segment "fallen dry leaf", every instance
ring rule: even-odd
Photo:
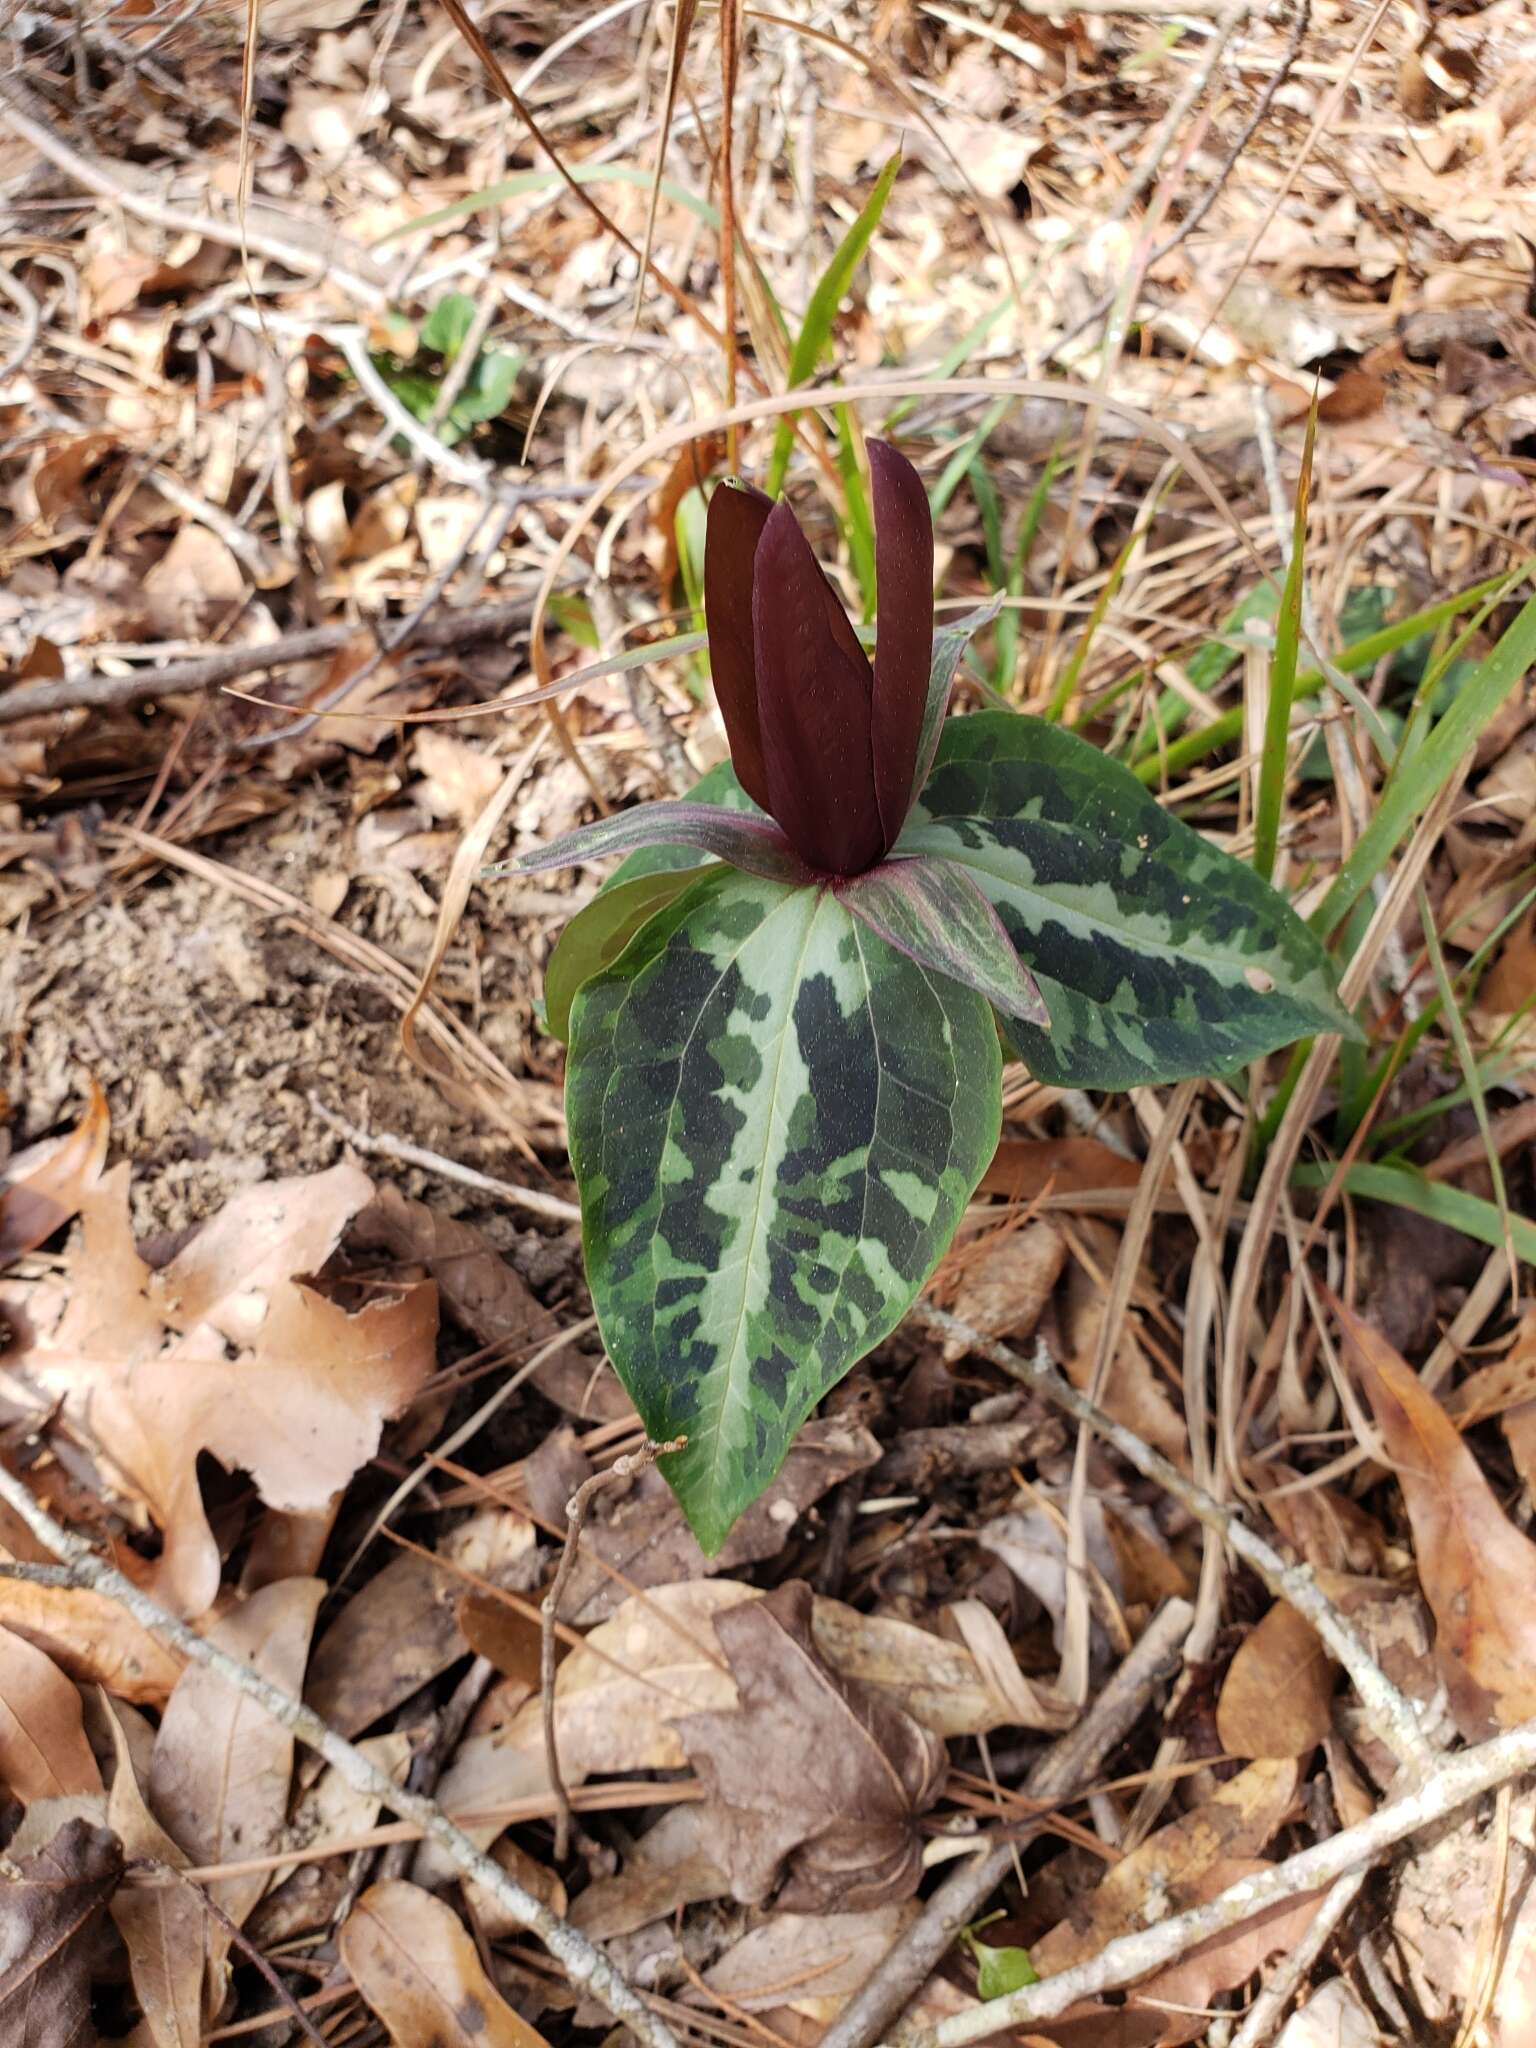
[[[418,728],[413,743],[413,762],[424,781],[419,794],[422,804],[432,817],[448,820],[462,828],[471,824],[500,786],[506,765],[487,753],[435,728]]]
[[[404,1880],[385,1880],[370,1887],[350,1913],[338,1937],[339,1953],[359,1992],[384,2024],[396,2048],[544,2048],[544,2037],[507,2004],[486,1974],[473,1940],[451,1908],[427,1891]]]
[[[111,1899],[111,1912],[128,1953],[130,1975],[154,2048],[198,2048],[202,2038],[206,1915],[195,1889],[169,1878],[151,1879],[121,1885]],[[186,1868],[188,1858],[152,1815],[140,1790],[126,1734],[115,1713],[107,1712],[116,1751],[116,1768],[107,1808],[108,1823],[119,1837],[126,1859],[151,1858],[175,1869]]]
[[[1037,1218],[1018,1227],[1001,1229],[979,1244],[968,1246],[962,1256],[950,1255],[958,1269],[952,1304],[955,1315],[985,1336],[1005,1340],[1026,1338],[1034,1329],[1062,1273],[1068,1254],[1066,1237],[1048,1218]],[[967,1339],[946,1339],[942,1354],[947,1363],[954,1364],[967,1354]]]
[[[464,1522],[441,1544],[435,1560],[410,1550],[394,1556],[348,1600],[319,1639],[309,1664],[306,1701],[344,1735],[353,1736],[382,1718],[465,1654],[468,1647],[456,1617],[466,1584],[465,1572],[494,1583],[531,1578],[527,1567],[536,1568],[535,1533],[529,1522],[507,1510],[491,1509]]]
[[[1344,1978],[1333,1978],[1316,1991],[1292,2015],[1276,2040],[1276,2048],[1383,2048],[1384,2039],[1359,1996]]]
[[[600,1494],[584,1526],[580,1552],[562,1600],[561,1619],[584,1628],[606,1618],[636,1589],[733,1571],[778,1554],[808,1509],[832,1488],[880,1461],[881,1445],[866,1428],[834,1417],[814,1419],[803,1427],[775,1479],[738,1520],[718,1554],[708,1558],[687,1525],[670,1487],[655,1466],[646,1468],[625,1487]],[[527,1491],[532,1510],[557,1529],[564,1526],[566,1501],[593,1470],[568,1430],[551,1434],[527,1462]]]
[[[166,1707],[155,1743],[148,1787],[152,1812],[194,1864],[215,1864],[262,1856],[283,1847],[294,1752],[293,1734],[255,1703],[202,1665],[186,1670]],[[265,1587],[209,1630],[208,1638],[289,1693],[300,1693],[314,1620],[326,1587],[317,1579],[294,1579]],[[210,1880],[206,1889],[238,1927],[265,1890],[269,1873],[257,1871]],[[221,1931],[209,1925],[209,1954],[221,1955]]]
[[[483,1346],[498,1345],[519,1355],[539,1348],[559,1332],[559,1322],[479,1230],[405,1197],[392,1183],[385,1183],[353,1226],[352,1241],[385,1249],[395,1258],[423,1265],[438,1284],[444,1309]],[[612,1368],[573,1349],[556,1351],[531,1371],[532,1385],[567,1413],[589,1422],[633,1418],[634,1409]]]
[[[843,2000],[858,1990],[910,1923],[917,1909],[912,1903],[894,1903],[857,1912],[816,1914],[774,1913],[744,1935],[704,1976],[709,1988],[750,2012],[813,2000]]]
[[[135,1249],[127,1209],[128,1168],[122,1164],[103,1177],[81,1202],[82,1238],[68,1269],[72,1292],[50,1328],[36,1328],[10,1356],[102,1452],[128,1493],[143,1499],[166,1539],[150,1588],[185,1615],[203,1613],[219,1590],[220,1560],[203,1508],[196,1468],[200,1451],[250,1473],[266,1503],[295,1512],[322,1510],[377,1448],[384,1420],[406,1406],[435,1366],[436,1289],[429,1281],[352,1313],[298,1280],[328,1260],[349,1221],[373,1196],[368,1177],[345,1165],[311,1177],[265,1183],[236,1196],[160,1273],[152,1272]]]
[[[1291,1605],[1278,1600],[1242,1643],[1226,1675],[1217,1706],[1217,1737],[1228,1754],[1249,1759],[1305,1757],[1324,1739],[1330,1729],[1334,1670],[1317,1636]]]
[[[22,1803],[101,1791],[101,1776],[83,1730],[80,1696],[77,1689],[44,1652],[11,1631],[0,1626],[0,1778]]]
[[[1138,1185],[1142,1169],[1139,1161],[1125,1158],[1097,1139],[1078,1135],[1035,1140],[1003,1139],[983,1177],[980,1190],[1028,1204],[1047,1193],[1061,1195],[1132,1190]]]
[[[1332,1305],[1402,1488],[1412,1528],[1420,1583],[1436,1621],[1435,1651],[1463,1732],[1470,1738],[1488,1731],[1489,1718],[1508,1728],[1536,1713],[1536,1546],[1510,1523],[1450,1417],[1382,1335],[1335,1299]]]
[[[41,1244],[78,1213],[85,1192],[98,1181],[106,1161],[109,1131],[107,1098],[92,1077],[87,1108],[73,1131],[30,1147],[9,1161],[0,1190],[0,1266]]]
[[[195,637],[215,626],[223,616],[245,601],[247,586],[241,565],[226,543],[204,525],[189,522],[180,528],[164,556],[147,571],[142,583],[156,629],[167,638]]]
[[[738,1900],[756,1904],[776,1893],[787,1911],[864,1910],[911,1896],[923,1867],[916,1820],[936,1800],[948,1765],[944,1743],[876,1691],[840,1676],[820,1658],[812,1634],[813,1595],[804,1581],[789,1581],[762,1599],[716,1616],[715,1632],[736,1680],[740,1702],[733,1711],[688,1715],[674,1724],[700,1777],[710,1789],[720,1840],[719,1854]]]
[[[1031,1957],[1041,1977],[1065,1969],[1096,1953],[1112,1939],[1144,1924],[1148,1915],[1161,1919],[1201,1900],[1213,1865],[1229,1859],[1250,1859],[1258,1855],[1293,1812],[1300,1773],[1293,1761],[1259,1760],[1219,1788],[1212,1798],[1161,1828],[1109,1870],[1097,1888],[1073,1904],[1068,1916],[1031,1947]]]
[[[65,1825],[47,1848],[0,1870],[0,2038],[7,2048],[94,2048],[96,2036],[90,2013],[90,1982],[96,1939],[107,1905],[122,1875],[123,1857],[117,1838],[108,1830],[74,1819]]]
[[[729,1880],[717,1861],[712,1817],[701,1804],[683,1804],[670,1808],[639,1838],[618,1875],[595,1880],[578,1896],[571,1913],[573,1923],[595,1941],[605,1942],[672,1915],[682,1906],[722,1898],[729,1894]]]
[[[81,1685],[97,1683],[118,1699],[144,1705],[163,1706],[184,1667],[180,1656],[159,1642],[117,1602],[89,1589],[46,1585],[0,1576],[0,1624],[47,1653],[69,1677]],[[0,1562],[10,1554],[0,1549]]]

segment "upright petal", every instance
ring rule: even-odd
[[[769,808],[757,703],[752,616],[753,563],[759,540],[774,504],[765,494],[751,487],[722,482],[711,495],[707,516],[704,579],[706,621],[712,674],[737,776],[746,792],[764,810]]]
[[[875,784],[886,849],[895,843],[914,796],[913,785],[928,689],[933,636],[933,528],[926,491],[915,468],[889,444],[873,439],[868,443],[876,546],[877,605],[872,728]]]
[[[804,860],[822,872],[854,874],[872,865],[884,850],[871,755],[871,670],[842,606],[787,505],[780,502],[767,519],[754,563],[753,616],[759,715],[770,810]]]

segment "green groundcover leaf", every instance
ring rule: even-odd
[[[941,1256],[997,1143],[1001,1050],[987,1000],[913,963],[848,915],[828,888],[784,886],[717,865],[644,923],[614,962],[583,985],[572,1008],[566,1118],[582,1203],[587,1274],[607,1348],[653,1439],[689,1438],[662,1466],[703,1546],[712,1553],[778,1469],[807,1413],[852,1366],[894,1328]]]
[[[1051,1019],[1050,1032],[1009,1019],[1008,1035],[1033,1074],[1057,1086],[1116,1089],[1226,1071],[1302,1036],[1323,1031],[1358,1037],[1358,1027],[1337,999],[1332,962],[1314,933],[1250,868],[1223,853],[1159,805],[1129,772],[1088,743],[1057,727],[1019,714],[986,712],[949,721],[942,736],[933,772],[895,852],[946,856],[964,864],[985,889],[1039,987]]]
[[[563,1041],[569,1038],[571,1006],[584,982],[617,959],[643,925],[695,879],[689,869],[681,868],[634,876],[631,880],[610,882],[564,929],[548,961],[544,976],[545,1020],[551,1035]]]

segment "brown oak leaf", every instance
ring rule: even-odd
[[[688,1715],[674,1724],[698,1773],[710,1789],[718,1837],[716,1859],[729,1875],[735,1898],[757,1904],[777,1892],[776,1905],[788,1912],[860,1911],[912,1896],[922,1872],[917,1817],[935,1801],[948,1763],[943,1742],[889,1700],[828,1668],[817,1651],[812,1634],[813,1596],[804,1581],[790,1581],[760,1601],[749,1602],[716,1616],[715,1629],[739,1689],[737,1709]]]

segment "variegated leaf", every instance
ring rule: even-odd
[[[1250,868],[1220,851],[1158,804],[1132,775],[1088,743],[1043,721],[1009,713],[987,712],[950,721],[942,735],[935,766],[896,852],[956,859],[981,883],[1040,988],[1052,1021],[1050,1032],[1010,1020],[1008,1033],[1034,1075],[1055,1085],[1113,1089],[1224,1071],[1311,1032],[1359,1033],[1337,996],[1332,962],[1309,928]]]
[[[544,974],[545,1025],[550,1034],[563,1041],[569,1037],[570,1008],[582,984],[617,958],[646,921],[693,881],[689,868],[662,869],[625,880],[614,879],[566,925],[548,961]]]
[[[488,877],[549,871],[654,846],[688,846],[752,874],[794,885],[808,880],[808,872],[776,824],[754,808],[749,812],[689,799],[641,804],[564,835],[509,862],[491,865],[481,871]]]
[[[570,1146],[582,1197],[587,1272],[607,1348],[652,1437],[689,1439],[663,1467],[705,1549],[716,1551],[736,1518],[774,1476],[809,1409],[898,1322],[944,1250],[995,1147],[1000,1120],[1000,1050],[990,1007],[981,996],[920,967],[853,920],[829,888],[790,888],[724,868],[709,871],[646,923],[614,964],[586,983],[574,1004],[566,1099]]]
[[[973,988],[1006,1015],[1049,1029],[1049,1017],[1038,989],[985,893],[962,865],[950,860],[901,859],[889,861],[869,872],[837,885],[836,893],[845,908],[896,949],[921,964]]]

